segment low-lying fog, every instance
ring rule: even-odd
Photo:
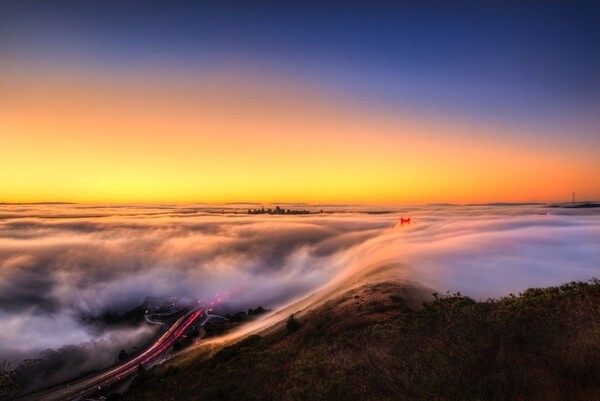
[[[106,311],[121,313],[140,305],[146,297],[170,296],[211,299],[217,294],[228,297],[227,306],[233,310],[261,306],[275,308],[309,293],[344,271],[369,261],[373,263],[394,261],[406,264],[401,276],[445,292],[459,291],[477,299],[516,293],[529,287],[554,285],[573,280],[584,280],[600,276],[600,209],[562,209],[539,206],[438,206],[391,208],[364,208],[357,206],[316,206],[308,208],[315,212],[324,209],[324,213],[293,216],[247,215],[247,205],[208,206],[204,205],[171,206],[9,205],[0,205],[0,360],[7,359],[15,365],[27,358],[55,359],[53,373],[43,381],[53,382],[88,369],[105,366],[115,361],[119,349],[132,347],[152,335],[153,329],[146,326],[103,330],[84,322],[81,316],[97,316]],[[395,225],[400,216],[413,218],[410,225]],[[284,205],[289,209],[298,210],[308,207],[303,205]],[[386,214],[364,213],[377,210],[393,211]]]

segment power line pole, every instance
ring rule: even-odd
[[[572,203],[575,203],[575,196],[576,194],[574,190],[572,193]]]

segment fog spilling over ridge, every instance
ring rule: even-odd
[[[123,312],[140,305],[147,297],[169,297],[209,299],[216,294],[228,294],[231,308],[262,305],[274,307],[309,292],[325,282],[341,268],[335,255],[365,241],[390,225],[390,218],[357,219],[337,214],[299,217],[253,216],[218,212],[209,209],[150,207],[94,207],[74,205],[13,205],[3,207],[0,213],[4,217],[0,226],[0,317],[5,328],[1,333],[0,358],[16,359],[35,356],[44,349],[92,340],[96,336],[81,323],[81,315],[96,316],[106,311]]]
[[[501,206],[425,206],[386,208],[351,206],[284,205],[288,209],[306,208],[315,213],[307,215],[249,215],[246,210],[257,205],[56,205],[0,205],[0,333],[0,358],[19,363],[22,359],[38,357],[43,350],[101,341],[106,352],[89,353],[115,356],[119,348],[130,346],[152,334],[152,329],[144,326],[98,331],[85,322],[81,316],[96,316],[108,311],[122,313],[140,305],[148,297],[169,297],[209,299],[218,294],[226,294],[231,310],[260,306],[276,308],[308,295],[342,274],[359,270],[368,265],[398,263],[398,276],[442,291],[460,291],[475,298],[497,297],[535,286],[554,285],[573,280],[584,280],[600,276],[600,209],[548,209],[541,205]],[[115,361],[106,358],[93,362],[81,362],[80,369],[104,366]],[[412,218],[411,224],[396,224],[400,216]]]

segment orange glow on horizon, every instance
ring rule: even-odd
[[[0,135],[2,139],[0,181],[2,202],[66,201],[85,202],[333,202],[390,203],[520,201],[565,201],[572,189],[585,187],[597,177],[599,166],[590,158],[541,144],[533,150],[526,142],[500,140],[499,127],[478,127],[467,124],[362,109],[357,105],[310,88],[277,85],[237,76],[224,76],[217,79],[178,82],[168,86],[144,79],[107,84],[67,78],[60,82],[50,79],[26,80],[16,77],[3,85],[0,101]],[[600,189],[595,188],[588,198],[600,198]]]

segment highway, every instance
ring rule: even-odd
[[[167,354],[173,344],[198,318],[204,314],[205,318],[199,326],[205,325],[211,318],[221,317],[206,313],[201,309],[197,308],[187,312],[176,320],[173,324],[142,352],[132,358],[110,368],[102,372],[44,390],[27,395],[19,399],[19,401],[65,401],[76,400],[84,396],[88,396],[99,389],[114,383],[134,374],[141,366],[148,368],[161,361]],[[203,335],[203,329],[200,334]]]

